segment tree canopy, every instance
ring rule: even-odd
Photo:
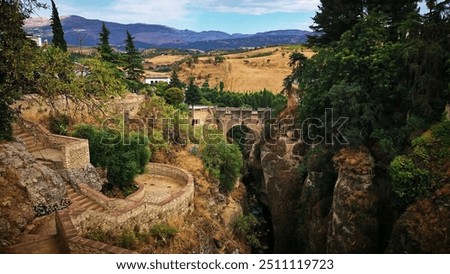
[[[108,183],[122,190],[126,191],[134,188],[134,178],[139,174],[143,173],[151,155],[149,148],[149,141],[147,137],[134,133],[127,136],[120,135],[120,132],[113,129],[101,129],[88,125],[82,125],[77,128],[73,134],[76,137],[88,139],[89,141],[90,158],[93,165],[97,167],[107,168],[107,173]]]
[[[24,93],[29,92],[30,88],[34,87],[36,63],[34,62],[36,55],[36,46],[31,40],[27,39],[26,35],[22,28],[27,12],[31,12],[32,6],[28,6],[16,1],[1,1],[0,6],[0,101],[0,140],[11,138],[12,132],[11,124],[13,117],[13,112],[10,105],[21,97]]]

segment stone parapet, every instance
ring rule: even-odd
[[[62,162],[63,168],[67,169],[84,167],[90,163],[89,148],[88,140],[65,136],[53,134],[40,124],[36,124],[21,117],[18,117],[18,123],[22,129],[26,131],[38,141],[43,144],[44,147],[58,150],[62,152],[63,157]]]
[[[144,186],[140,184],[140,190],[136,193],[124,199],[119,199],[109,198],[98,192],[83,184],[80,185],[80,190],[82,194],[90,198],[107,210],[103,212],[89,210],[73,214],[72,220],[81,235],[89,231],[99,229],[103,231],[118,231],[126,229],[131,230],[148,230],[155,224],[166,220],[172,216],[181,216],[193,209],[194,187],[194,181],[191,174],[179,168],[167,165],[150,163],[147,168],[150,174],[168,177],[174,179],[184,185],[180,191],[172,193],[167,199],[159,202],[152,202],[151,197],[147,197],[144,191]]]

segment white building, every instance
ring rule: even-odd
[[[38,47],[42,47],[43,43],[42,44],[42,39],[40,35],[28,35],[27,37],[31,40],[35,42],[36,43]]]
[[[170,77],[166,76],[146,76],[144,82],[146,84],[148,84],[153,85],[158,83],[159,82],[164,82],[168,84],[170,84],[171,80]]]

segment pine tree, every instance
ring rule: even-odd
[[[131,86],[135,87],[137,82],[140,82],[144,72],[143,69],[142,58],[139,52],[136,48],[134,44],[134,38],[127,30],[127,39],[125,40],[126,46],[126,53],[125,57],[127,78],[133,82]],[[136,88],[132,88],[135,90],[136,92]]]
[[[109,40],[110,31],[109,30],[106,26],[104,22],[102,24],[102,28],[99,37],[100,42],[98,45],[97,49],[99,53],[102,60],[113,63],[116,61],[116,57],[112,48],[110,45]]]
[[[171,81],[169,85],[169,88],[174,87],[181,89],[184,87],[184,83],[182,83],[178,77],[178,75],[174,69],[171,76]]]
[[[419,20],[418,5],[417,7],[418,1],[416,0],[399,0],[395,1],[375,0],[367,0],[366,3],[367,7],[366,8],[368,13],[380,12],[387,16],[388,20],[387,20],[389,32],[389,36],[390,40],[396,40],[407,34],[410,30],[405,30],[405,35],[400,35],[401,30],[400,32],[399,28],[403,25],[408,24],[409,26],[408,21],[411,20],[418,22]]]
[[[186,96],[185,102],[193,107],[196,104],[200,103],[201,97],[201,95],[198,86],[197,87],[194,83],[194,79],[192,78],[191,78],[187,89],[186,91],[185,98]]]
[[[344,32],[352,28],[363,14],[364,8],[364,1],[360,0],[321,0],[321,4],[319,10],[313,18],[315,24],[310,27],[321,35],[317,36],[308,36],[308,42],[314,45],[325,45],[335,41],[338,41]]]
[[[67,44],[65,39],[64,38],[64,33],[59,16],[59,14],[56,6],[53,0],[51,2],[52,4],[52,8],[51,25],[53,33],[53,39],[52,41],[54,46],[59,48],[64,51],[67,51]]]

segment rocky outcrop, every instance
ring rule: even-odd
[[[371,253],[376,252],[378,240],[378,228],[377,205],[378,201],[377,188],[373,185],[374,169],[374,161],[369,152],[364,149],[360,150],[347,148],[342,150],[333,158],[338,174],[338,178],[334,190],[333,201],[330,214],[331,218],[327,241],[328,253]]]
[[[49,208],[58,207],[64,199],[66,193],[64,180],[54,171],[36,161],[22,143],[14,142],[0,144],[0,241],[0,245],[6,246],[14,243],[16,238],[25,230],[27,226],[36,216],[35,208],[40,207]]]
[[[429,198],[423,199],[410,206],[395,224],[387,251],[389,253],[433,253],[446,254],[450,253],[450,182],[443,187],[435,192],[433,196]]]
[[[58,171],[64,180],[70,183],[74,188],[78,188],[78,185],[82,183],[86,184],[93,189],[97,191],[101,190],[105,181],[101,179],[96,168],[91,164],[89,164],[81,168],[63,169]]]
[[[259,198],[266,207],[269,208],[273,225],[274,241],[274,252],[279,253],[289,253],[296,252],[298,247],[297,242],[296,228],[298,203],[301,191],[302,183],[299,179],[299,165],[303,161],[303,157],[307,150],[307,146],[303,144],[299,138],[295,138],[292,130],[294,120],[288,117],[275,126],[272,126],[270,134],[267,134],[268,130],[266,127],[266,135],[260,143],[254,145],[247,162],[249,172],[253,177],[261,180],[259,188],[261,193]]]
[[[35,159],[26,149],[23,143],[13,142],[0,145],[0,173],[5,172],[5,168],[9,168],[15,170],[18,178],[17,183],[26,189],[31,203],[34,207],[40,204],[50,206],[59,203],[66,195],[65,181],[63,179],[58,173],[44,165],[39,163]]]
[[[321,171],[310,171],[303,185],[301,193],[298,220],[297,224],[298,228],[297,235],[299,243],[299,251],[305,253],[324,254],[327,250],[327,238],[329,222],[329,216],[333,195],[334,178],[326,179],[327,174]],[[324,181],[329,181],[329,183],[324,183]]]
[[[0,171],[0,228],[0,247],[8,246],[15,243],[15,239],[25,230],[27,226],[34,218],[35,214],[33,210],[33,206],[30,202],[27,191],[24,187],[18,184],[19,177],[15,170],[7,166],[0,165]]]

